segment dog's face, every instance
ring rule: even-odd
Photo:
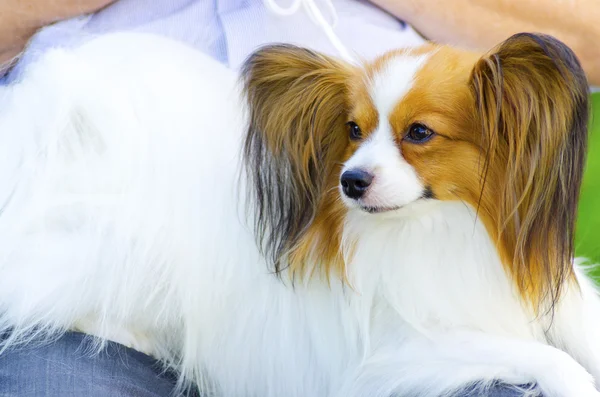
[[[577,59],[565,45],[547,36],[523,34],[513,36],[485,56],[444,46],[428,45],[418,49],[391,52],[363,67],[355,67],[303,49],[287,46],[272,46],[259,51],[249,59],[243,73],[250,115],[245,154],[256,211],[256,231],[261,243],[278,268],[284,263],[297,272],[315,271],[311,264],[321,264],[329,272],[345,268],[340,249],[344,221],[349,211],[371,216],[401,217],[415,213],[415,206],[425,202],[462,201],[477,210],[505,265],[513,275],[523,295],[534,302],[546,294],[555,292],[568,272],[572,252],[574,220],[585,153],[587,113],[587,83]]]
[[[348,144],[344,164],[340,174],[339,188],[342,200],[349,209],[362,211],[372,214],[384,213],[401,215],[410,213],[410,205],[425,200],[469,200],[480,192],[480,173],[479,166],[481,139],[476,117],[474,98],[469,88],[470,74],[478,58],[474,55],[443,47],[429,46],[418,50],[390,53],[365,68],[350,86],[347,128]]]

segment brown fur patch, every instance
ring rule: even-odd
[[[498,186],[485,185],[484,192],[489,189],[497,196],[495,208],[489,208],[492,235],[500,240],[500,252],[524,298],[535,305],[547,301],[554,303],[560,296],[563,283],[573,275],[574,234],[578,200],[586,153],[588,112],[588,85],[583,71],[575,55],[567,46],[550,36],[529,34],[519,34],[510,38],[477,63],[470,80],[483,133],[481,146],[487,155],[483,171],[495,168],[503,177]]]
[[[341,239],[341,223],[345,212],[336,189],[342,160],[348,144],[347,123],[349,104],[349,80],[358,73],[352,67],[311,51],[287,45],[266,47],[252,55],[246,63],[242,74],[249,111],[249,122],[244,152],[250,192],[253,199],[255,230],[264,254],[272,260],[275,270],[279,272],[286,268],[295,276],[302,277],[315,271],[308,264],[319,264],[327,275],[336,270],[343,274],[343,263],[340,251]]]

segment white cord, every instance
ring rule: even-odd
[[[292,15],[297,12],[302,4],[302,0],[293,0],[292,4],[288,8],[284,8],[277,4],[276,0],[264,0],[265,6],[274,13],[281,16],[288,16]]]
[[[338,20],[334,5],[331,0],[323,0],[331,15],[332,23],[328,22],[314,0],[293,0],[292,4],[286,8],[282,7],[274,0],[263,0],[266,7],[275,14],[282,16],[289,16],[295,14],[299,9],[302,4],[303,6],[312,21],[321,28],[331,43],[339,53],[343,59],[351,63],[357,62],[356,60],[350,53],[346,47],[335,33],[334,30]]]

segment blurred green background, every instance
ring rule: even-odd
[[[576,232],[576,255],[587,258],[593,263],[600,264],[600,153],[600,92],[592,94],[592,107],[590,124],[589,147],[585,174],[581,192]],[[600,282],[600,266],[596,266],[593,274],[597,282]]]

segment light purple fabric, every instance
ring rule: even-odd
[[[127,30],[160,34],[189,44],[233,68],[238,68],[245,58],[260,45],[277,42],[286,42],[318,50],[336,56],[336,52],[319,26],[314,23],[302,8],[293,16],[277,16],[266,8],[261,0],[119,0],[111,6],[95,14],[58,23],[41,30],[33,39],[18,65],[12,72],[12,79],[16,78],[24,67],[50,47],[74,45],[94,35]],[[364,0],[332,0],[339,18],[335,31],[345,45],[353,52],[363,58],[370,59],[389,49],[421,44],[423,40],[412,28]],[[328,8],[319,0],[317,4],[326,16]],[[275,0],[282,6],[289,5],[290,0]]]

